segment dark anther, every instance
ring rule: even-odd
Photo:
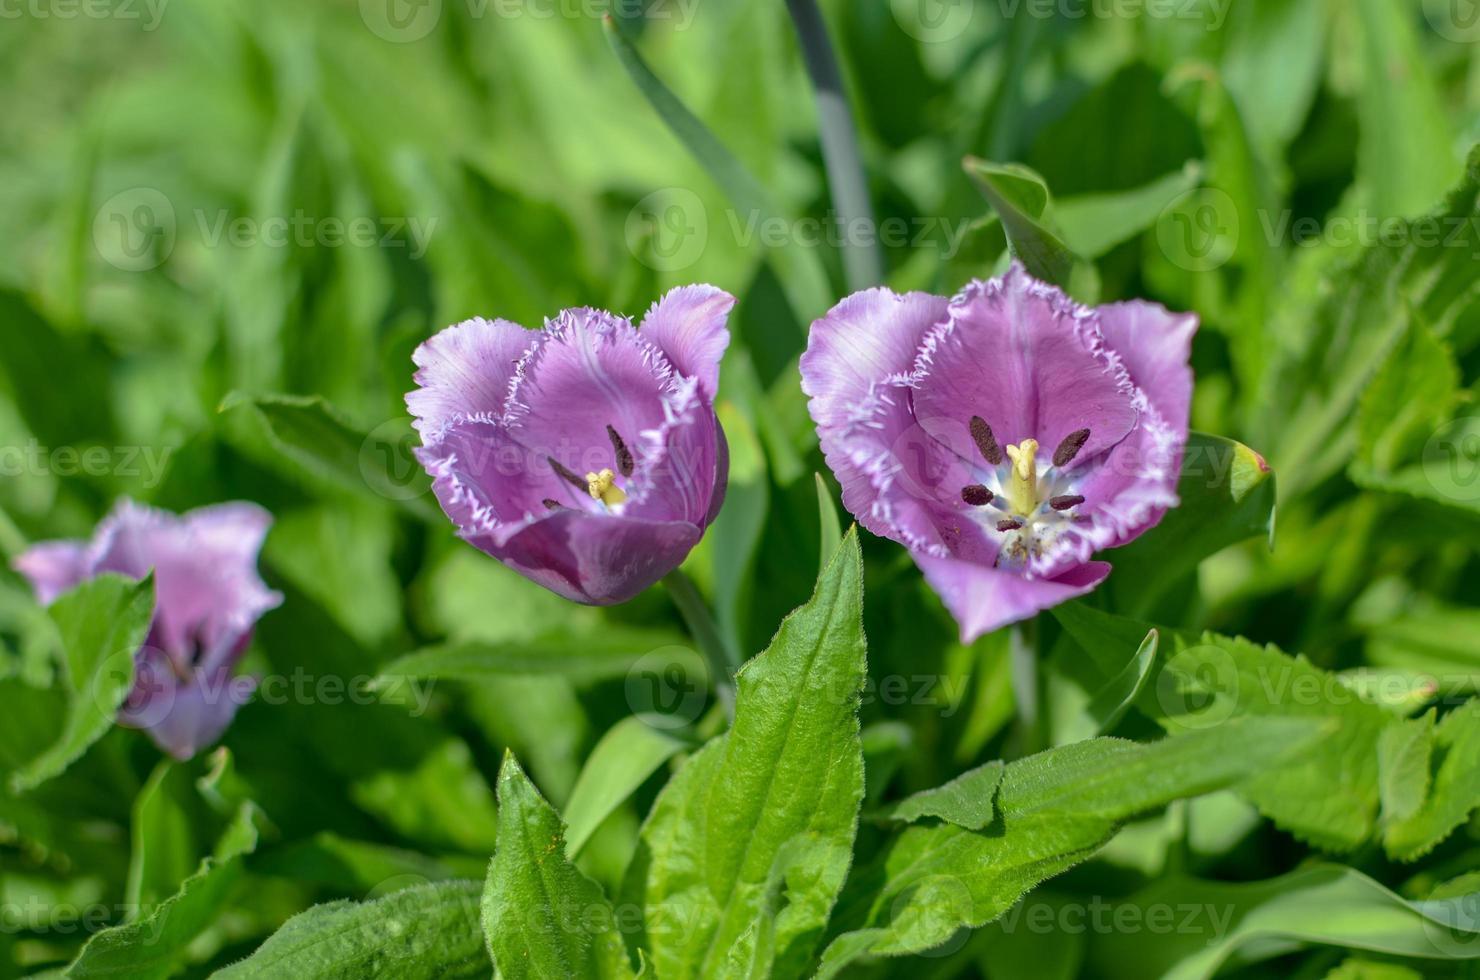
[[[990,463],[994,465],[1000,464],[1003,459],[1003,454],[988,423],[979,416],[973,416],[970,420],[970,433],[983,457]]]
[[[1083,503],[1085,499],[1082,495],[1061,495],[1050,498],[1049,503],[1051,508],[1056,511],[1063,511]]]
[[[588,483],[554,458],[547,456],[547,461],[555,473],[561,478],[584,494],[588,492]]]
[[[542,504],[551,511],[560,509],[564,506],[560,502],[550,498],[546,498],[542,500]]]
[[[1053,457],[1053,465],[1057,467],[1063,467],[1072,461],[1084,446],[1090,435],[1090,429],[1082,428],[1072,432],[1063,439],[1055,451]]]
[[[977,484],[964,486],[961,491],[962,499],[968,504],[974,506],[983,506],[988,504],[994,499],[994,494],[985,486]]]
[[[631,476],[634,469],[634,458],[627,446],[613,426],[607,425],[606,430],[615,454],[618,471],[624,476]]]
[[[1007,532],[1019,529],[1023,527],[1023,522],[1016,519],[1007,519],[998,522],[996,526],[998,531]]]

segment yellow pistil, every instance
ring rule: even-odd
[[[1005,446],[1005,450],[1012,463],[1008,491],[1008,497],[1014,513],[1026,516],[1034,513],[1038,506],[1038,475],[1036,465],[1036,455],[1039,445],[1035,439],[1027,439],[1018,444]]]
[[[598,472],[588,472],[586,476],[588,492],[592,498],[600,501],[609,506],[620,504],[626,500],[626,493],[614,484],[615,474],[611,468],[605,468]]]

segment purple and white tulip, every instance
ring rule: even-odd
[[[118,716],[121,723],[146,730],[159,747],[179,759],[188,759],[217,740],[256,687],[250,678],[232,678],[234,668],[247,646],[258,618],[281,603],[282,595],[268,588],[257,573],[256,561],[272,517],[256,504],[238,502],[209,506],[178,515],[123,500],[96,529],[91,541],[61,540],[38,544],[14,559],[14,568],[28,579],[42,604],[49,604],[62,593],[105,572],[140,579],[154,572],[155,608],[144,646],[135,655],[135,682]]]
[[[505,320],[472,319],[443,330],[422,344],[413,355],[418,387],[405,398],[423,442],[416,455],[433,478],[434,493],[464,539],[531,580],[575,602],[602,605],[627,601],[680,565],[718,513],[727,483],[728,451],[714,408],[721,359],[729,342],[726,320],[735,298],[713,286],[695,285],[672,290],[651,308],[638,329],[627,318],[588,308],[567,309],[535,331]]]
[[[873,289],[849,296],[813,324],[800,371],[826,459],[842,486],[844,504],[870,531],[904,544],[959,624],[963,642],[1094,589],[1112,568],[1091,555],[1128,542],[1156,524],[1178,500],[1175,490],[1188,431],[1192,376],[1188,361],[1197,319],[1141,300],[1086,308],[1014,264],[1003,277],[970,283],[953,298]]]

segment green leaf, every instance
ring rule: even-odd
[[[1002,761],[993,761],[969,771],[941,786],[915,793],[891,807],[887,814],[888,819],[912,824],[926,817],[934,817],[969,830],[981,830],[990,823],[994,815],[993,801],[1004,772]]]
[[[814,473],[818,500],[820,531],[819,552],[819,574],[825,569],[828,562],[835,553],[841,541],[842,533],[836,506],[827,483],[820,473]]]
[[[739,975],[731,955],[778,979],[803,975],[848,870],[864,783],[857,707],[865,676],[865,644],[862,628],[862,565],[856,527],[848,532],[808,603],[786,617],[768,649],[747,663],[738,676],[738,698],[734,726],[688,760],[660,795],[641,833],[642,846],[631,876],[644,904],[649,956],[657,976],[710,978]]]
[[[262,874],[313,884],[341,893],[385,895],[395,890],[395,886],[405,887],[479,875],[486,869],[486,858],[458,856],[435,857],[379,843],[347,839],[331,832],[321,832],[308,839],[260,855],[254,860],[253,869]]]
[[[215,847],[214,852],[201,861],[197,871],[183,882],[174,894],[131,923],[96,933],[64,974],[71,980],[125,976],[133,980],[150,980],[172,976],[188,954],[191,943],[222,914],[241,875],[243,856],[254,851],[258,841],[258,823],[260,816],[254,803],[242,803]]]
[[[1136,540],[1105,555],[1115,569],[1110,581],[1118,606],[1131,615],[1145,615],[1168,590],[1209,556],[1230,545],[1259,534],[1273,540],[1277,482],[1267,463],[1258,453],[1231,439],[1199,433],[1190,433],[1178,483],[1179,506],[1167,512],[1160,523]]]
[[[58,741],[11,776],[12,791],[22,793],[62,773],[108,730],[134,682],[134,656],[144,642],[154,607],[153,577],[138,581],[107,573],[58,597],[47,610],[59,633],[65,669],[65,683],[70,698],[65,725]]]
[[[1388,854],[1396,859],[1410,861],[1427,854],[1466,820],[1469,815],[1480,803],[1480,701],[1471,700],[1445,717],[1433,732],[1433,756],[1440,760],[1428,797],[1417,811],[1388,825],[1384,835],[1384,844]]]
[[[863,954],[889,956],[921,952],[943,943],[959,929],[979,927],[1003,914],[1036,884],[1090,857],[1127,819],[1180,798],[1203,794],[1254,776],[1273,761],[1303,749],[1324,732],[1321,724],[1292,719],[1245,719],[1216,728],[1170,737],[1146,745],[1107,737],[1052,749],[1006,765],[997,796],[997,819],[980,833],[951,824],[909,826],[898,836],[871,873],[882,881],[861,926],[836,938],[823,955],[819,978],[832,978]]]
[[[968,157],[964,162],[966,170],[1001,221],[1014,255],[1020,259],[1029,273],[1037,278],[1057,285],[1079,298],[1094,299],[1086,292],[1093,288],[1092,268],[1072,253],[1068,247],[1042,220],[1048,208],[1049,194],[1043,179],[1027,168],[1016,164],[1000,164]]]
[[[1450,348],[1422,322],[1412,322],[1404,339],[1394,348],[1360,400],[1357,423],[1358,433],[1357,464],[1386,475],[1414,457],[1433,433],[1448,420],[1459,399],[1460,372]]]
[[[1480,196],[1480,149],[1470,154],[1464,180],[1433,215],[1385,225],[1382,240],[1359,251],[1352,259],[1324,270],[1314,289],[1289,291],[1295,302],[1280,311],[1278,320],[1301,333],[1292,343],[1267,404],[1267,429],[1278,438],[1272,458],[1288,496],[1305,490],[1341,469],[1356,449],[1355,410],[1371,379],[1414,322],[1423,322],[1441,339],[1447,338],[1461,318],[1472,315],[1477,302],[1473,287],[1473,255],[1480,242],[1480,231],[1471,220]],[[1429,196],[1433,185],[1413,185]]]
[[[1363,81],[1357,100],[1360,128],[1357,162],[1357,179],[1366,187],[1369,203],[1378,216],[1383,218],[1418,213],[1430,205],[1434,188],[1451,186],[1462,170],[1455,153],[1456,140],[1440,91],[1429,71],[1430,61],[1414,27],[1411,7],[1403,0],[1357,0],[1355,6],[1364,43]],[[1403,132],[1404,139],[1391,139],[1393,132]]]
[[[322,397],[232,392],[220,403],[220,412],[242,411],[256,417],[264,427],[269,449],[256,454],[281,471],[288,464],[317,482],[373,500],[393,502],[417,518],[438,524],[444,519],[430,497],[430,479],[410,454],[411,440],[409,425],[394,439],[382,433],[382,426],[367,434],[357,429]]]
[[[1350,851],[1369,839],[1375,828],[1379,801],[1377,747],[1381,731],[1395,720],[1383,707],[1364,701],[1344,678],[1314,666],[1302,657],[1291,657],[1273,647],[1211,633],[1193,634],[1160,630],[1168,652],[1152,684],[1148,684],[1136,706],[1170,732],[1215,728],[1242,716],[1280,716],[1331,719],[1334,731],[1303,755],[1246,783],[1240,791],[1280,827],[1311,843],[1331,851]],[[1124,654],[1148,626],[1139,622],[1098,612],[1077,601],[1055,608],[1054,615],[1076,641],[1098,660]]]
[[[1063,240],[1074,253],[1087,259],[1096,259],[1115,247],[1150,228],[1172,202],[1198,185],[1202,176],[1202,167],[1195,162],[1190,162],[1182,169],[1165,175],[1133,190],[1084,195],[1059,199],[1053,203],[1053,214],[1063,234]]]
[[[127,904],[139,914],[157,905],[172,894],[195,869],[200,858],[193,836],[191,801],[199,799],[186,767],[166,760],[158,765],[135,802],[132,829],[132,853],[127,892]]]
[[[1123,903],[1137,908],[1136,922],[1145,922],[1148,910],[1158,907],[1209,910],[1199,928],[1173,929],[1162,935],[1107,930],[1096,933],[1090,959],[1097,974],[1130,980],[1206,980],[1235,954],[1242,960],[1260,960],[1288,950],[1290,941],[1359,948],[1392,955],[1427,958],[1470,958],[1480,955],[1480,921],[1462,899],[1410,903],[1353,868],[1324,865],[1300,869],[1278,878],[1258,882],[1228,883],[1173,878],[1158,882]]]
[[[428,842],[473,853],[487,853],[494,846],[496,814],[493,795],[474,762],[465,741],[450,736],[428,752],[411,771],[383,770],[351,784],[348,795],[362,808],[381,818],[411,839]]]
[[[1430,711],[1420,718],[1393,723],[1382,731],[1378,743],[1378,764],[1381,819],[1387,824],[1408,820],[1420,809],[1428,795],[1431,781],[1430,764],[1434,746],[1434,712]]]
[[[696,115],[657,77],[643,59],[618,19],[607,17],[607,39],[626,73],[661,119],[727,195],[736,213],[757,218],[763,224],[780,215],[766,190]],[[773,248],[777,276],[782,280],[794,312],[804,324],[822,313],[831,305],[829,285],[816,249],[801,247],[796,236],[787,235],[783,244]]]
[[[467,880],[412,887],[369,902],[337,901],[315,906],[291,918],[248,958],[214,974],[216,980],[355,980],[366,977],[394,977],[398,980],[434,980],[487,977],[492,972],[477,920],[479,884]]]
[[[649,778],[665,762],[686,747],[686,742],[669,735],[641,715],[621,719],[604,735],[588,756],[565,807],[567,853],[573,859],[604,820]]]
[[[556,675],[570,678],[576,684],[623,677],[648,654],[661,649],[665,657],[699,675],[704,670],[701,657],[687,646],[686,637],[670,631],[610,625],[591,633],[552,632],[533,640],[504,643],[463,642],[425,648],[399,658],[384,667],[371,685],[379,689],[392,689],[411,681],[431,679],[473,681],[496,677],[543,675]]]
[[[1063,675],[1057,672],[1050,674],[1050,683],[1060,695],[1053,708],[1054,738],[1056,744],[1064,744],[1106,734],[1112,731],[1142,692],[1152,675],[1159,643],[1159,632],[1152,629],[1123,667],[1091,693],[1086,692],[1071,696],[1065,689]],[[1078,646],[1070,646],[1068,656],[1079,657]],[[1062,669],[1064,658],[1055,656],[1054,667]]]
[[[570,862],[558,814],[540,795],[511,754],[506,754],[498,779],[498,845],[490,866],[482,900],[482,924],[500,976],[509,980],[575,977],[609,980],[634,976],[610,906],[598,885],[585,876]]]

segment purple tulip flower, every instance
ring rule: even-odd
[[[91,541],[59,540],[36,545],[15,559],[14,568],[28,579],[42,604],[49,604],[60,594],[105,572],[140,579],[154,571],[155,609],[144,645],[135,657],[135,683],[118,715],[121,723],[146,730],[160,748],[183,761],[217,740],[255,688],[254,680],[231,676],[261,615],[281,603],[282,595],[267,588],[256,570],[256,559],[272,517],[255,504],[239,502],[203,507],[180,516],[124,500],[96,529]]]
[[[1002,278],[971,282],[955,298],[873,289],[849,296],[813,325],[800,369],[827,462],[842,485],[844,504],[867,529],[905,545],[959,624],[963,642],[1094,589],[1110,572],[1110,564],[1090,560],[1095,552],[1127,543],[1151,527],[1178,501],[1175,491],[1187,435],[1192,376],[1188,361],[1196,319],[1141,300],[1087,309],[1014,264]]]
[[[625,602],[679,566],[720,510],[728,475],[728,450],[713,407],[721,359],[730,339],[725,323],[735,298],[713,286],[695,285],[672,290],[651,308],[637,330],[627,318],[587,308],[565,310],[537,332],[504,320],[472,319],[443,330],[422,344],[413,355],[418,387],[405,398],[423,442],[416,455],[433,478],[433,491],[464,539],[531,580],[573,601],[601,605]]]

